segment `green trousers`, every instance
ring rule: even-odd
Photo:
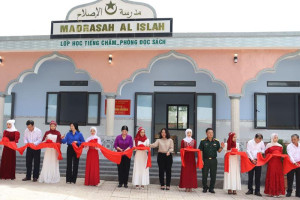
[[[210,190],[214,189],[216,180],[217,168],[217,163],[218,163],[216,158],[214,159],[204,159],[204,165],[202,171],[202,184],[204,189],[208,189],[207,181],[208,177],[208,173],[210,172],[210,185],[209,190]]]

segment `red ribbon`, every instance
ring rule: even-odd
[[[225,154],[224,168],[224,172],[229,172],[229,157],[232,155],[239,155],[241,158],[241,173],[244,173],[252,170],[255,166],[249,159],[246,153],[247,152],[238,152],[237,149],[232,149],[232,151]]]
[[[140,146],[138,147],[134,147],[130,149],[123,152],[116,152],[108,149],[104,147],[98,143],[90,142],[82,142],[79,148],[76,144],[77,143],[72,143],[73,148],[78,158],[81,156],[84,146],[86,146],[98,148],[100,149],[102,154],[109,160],[117,164],[120,164],[123,155],[128,156],[126,157],[131,158],[133,153],[133,150],[147,150],[148,152],[148,156],[147,163],[146,167],[150,167],[152,166],[151,161],[151,149],[148,147],[143,146],[145,147]]]
[[[284,174],[286,174],[290,172],[290,171],[299,167],[299,166],[294,165],[290,160],[289,156],[286,154],[269,154],[264,158],[261,153],[258,153],[257,156],[257,166],[261,166],[266,164],[268,161],[274,157],[280,157],[284,159],[283,162],[283,170]]]
[[[22,156],[24,152],[28,147],[34,150],[37,150],[45,148],[51,148],[55,149],[58,153],[58,160],[62,160],[63,159],[60,148],[62,146],[58,143],[53,143],[52,140],[48,140],[45,142],[41,143],[38,145],[37,146],[32,143],[28,143],[25,145],[19,148],[17,146],[15,142],[10,142],[8,138],[7,137],[3,137],[1,141],[0,140],[0,145],[3,145],[12,149],[19,152]]]
[[[18,147],[17,146],[16,142],[14,140],[13,142],[9,141],[9,139],[7,137],[3,137],[1,141],[0,140],[0,145],[3,145],[13,150],[17,151],[22,155],[20,152]]]
[[[61,160],[63,159],[61,151],[61,144],[47,141],[45,142],[38,144],[40,145],[35,145],[32,143],[28,143],[22,147],[21,147],[17,150],[20,152],[21,156],[27,147],[28,149],[28,147],[34,150],[39,150],[45,148],[52,148],[56,150],[58,154],[58,158],[56,159]]]
[[[200,170],[201,169],[203,168],[203,164],[202,155],[200,149],[188,148],[181,148],[180,152],[181,156],[182,166],[185,167],[185,163],[184,158],[185,152],[196,152],[198,155],[197,162],[197,166]]]

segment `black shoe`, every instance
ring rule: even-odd
[[[122,184],[120,184],[119,183],[118,188],[121,188],[122,186]]]
[[[124,184],[124,188],[128,188],[128,185],[126,184]]]
[[[289,192],[287,192],[286,197],[291,197],[291,193]]]
[[[33,178],[33,182],[37,182],[37,178]]]
[[[30,178],[26,178],[26,177],[21,180],[23,181],[27,181],[32,180]]]
[[[209,189],[210,194],[211,193],[215,193],[214,189]]]
[[[252,195],[254,193],[252,192],[254,191],[248,190],[248,192],[244,194],[248,195]]]
[[[255,195],[261,197],[262,197],[261,193],[259,192],[255,192]],[[247,193],[246,192],[246,194],[247,194]]]
[[[207,193],[208,188],[207,190],[207,188],[203,188],[203,193]]]

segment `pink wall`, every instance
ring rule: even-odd
[[[214,74],[215,78],[224,81],[229,89],[229,94],[238,94],[242,93],[242,88],[245,83],[249,80],[254,78],[259,72],[265,68],[272,68],[276,62],[280,57],[284,55],[295,51],[296,50],[199,50],[197,51],[189,50],[187,51],[178,51],[178,52],[189,55],[198,65],[199,69],[200,68],[206,69],[210,71]],[[233,63],[234,54],[238,54],[238,63]]]
[[[52,52],[33,52],[35,53],[29,52],[24,53],[22,52],[7,52],[9,53],[4,52],[0,52],[2,59],[3,57],[3,62],[0,66],[0,92],[6,92],[6,86],[7,88],[9,82],[17,78],[20,74],[26,70],[32,69],[35,63],[36,62],[37,62],[40,57],[50,54]]]
[[[259,72],[265,68],[271,68],[281,56],[297,50],[284,50],[279,50],[179,50],[178,53],[184,54],[192,58],[197,64],[199,68],[208,70],[214,74],[215,78],[223,81],[229,89],[229,94],[240,94],[244,83],[249,80],[254,78]],[[119,85],[123,80],[128,79],[137,69],[147,68],[153,58],[161,54],[169,52],[165,50],[125,50],[123,51],[85,51],[81,52],[71,51],[63,51],[59,53],[70,57],[74,62],[77,68],[88,71],[92,77],[101,83],[105,92],[116,93]],[[0,65],[0,91],[4,92],[9,82],[15,79],[24,71],[33,68],[35,62],[42,56],[52,54],[52,52],[3,53],[2,51],[1,55],[4,59],[4,64]],[[233,63],[233,57],[236,52],[239,58],[238,63]],[[109,53],[113,55],[113,63],[109,65],[108,60]]]

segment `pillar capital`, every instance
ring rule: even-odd
[[[228,97],[231,99],[241,99],[241,95],[232,95]]]
[[[116,94],[112,93],[106,93],[105,95],[106,99],[116,99]]]

